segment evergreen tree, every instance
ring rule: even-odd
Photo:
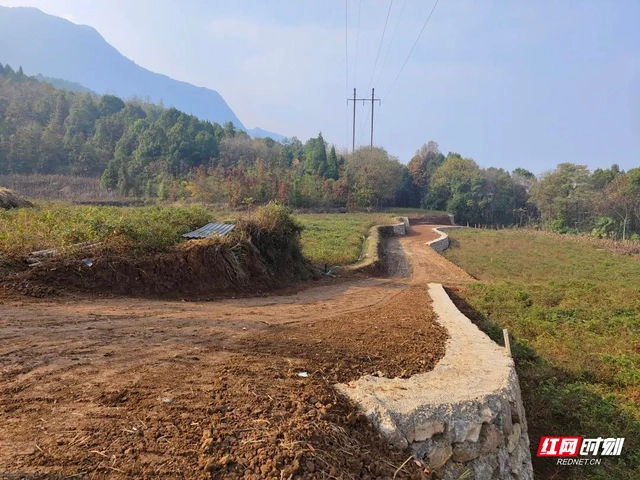
[[[101,177],[100,184],[102,187],[111,191],[115,190],[118,186],[118,168],[115,161],[113,160],[108,163]]]
[[[324,177],[335,180],[338,180],[339,176],[339,163],[335,149],[335,145],[332,145],[329,155],[327,159],[327,166]]]

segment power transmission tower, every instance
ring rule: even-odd
[[[380,102],[380,99],[375,99],[375,90],[376,89],[372,88],[372,93],[371,98],[357,98],[356,92],[356,88],[354,88],[353,99],[347,99],[348,102],[352,101],[354,102],[353,119],[353,129],[352,152],[356,151],[355,150],[355,140],[356,120],[355,122],[356,114],[356,101],[362,101],[364,106],[364,102],[370,101],[372,106],[371,119],[371,141],[370,146],[372,150],[373,146],[373,142],[374,120],[374,107],[375,101]]]

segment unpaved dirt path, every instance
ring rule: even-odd
[[[294,295],[200,303],[129,299],[79,298],[50,300],[6,301],[0,308],[0,479],[28,473],[33,478],[183,478],[327,478],[361,478],[392,475],[404,459],[404,453],[391,451],[349,404],[335,396],[330,385],[378,372],[385,376],[405,376],[432,369],[444,352],[445,331],[434,320],[425,282],[464,283],[472,279],[431,250],[424,242],[437,237],[430,226],[414,226],[412,235],[390,242],[400,259],[394,279],[361,279],[311,288]],[[416,469],[399,478],[423,478]],[[410,262],[413,275],[406,279]]]
[[[434,225],[414,225],[410,234],[404,237],[391,239],[391,245],[398,244],[404,250],[408,263],[412,266],[413,274],[412,282],[415,284],[438,283],[445,285],[457,285],[475,281],[469,274],[430,248],[424,243],[438,238],[439,234],[433,230]]]

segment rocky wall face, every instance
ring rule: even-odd
[[[513,370],[506,388],[486,397],[453,404],[434,405],[426,411],[416,414],[417,423],[407,439],[414,458],[420,460],[432,470],[436,478],[447,480],[455,480],[461,477],[471,479],[527,480],[533,478],[527,429],[517,376]]]
[[[445,250],[449,247],[449,238],[447,235],[443,234],[444,236],[429,243],[429,246],[437,252],[439,253]]]
[[[434,229],[441,234],[439,238],[428,243],[429,246],[437,252],[439,253],[445,250],[449,247],[450,241],[449,243],[449,238],[444,231],[454,229],[465,228],[460,226],[446,226],[440,227]]]
[[[378,226],[379,233],[383,237],[398,236],[402,236],[406,234],[406,228],[404,223],[398,223],[398,224]]]

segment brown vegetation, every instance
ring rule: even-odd
[[[99,179],[89,177],[66,175],[36,174],[2,174],[0,178],[0,184],[19,192],[28,197],[37,200],[58,200],[83,202],[92,201],[107,201],[126,200],[120,194],[108,191],[100,186]]]

